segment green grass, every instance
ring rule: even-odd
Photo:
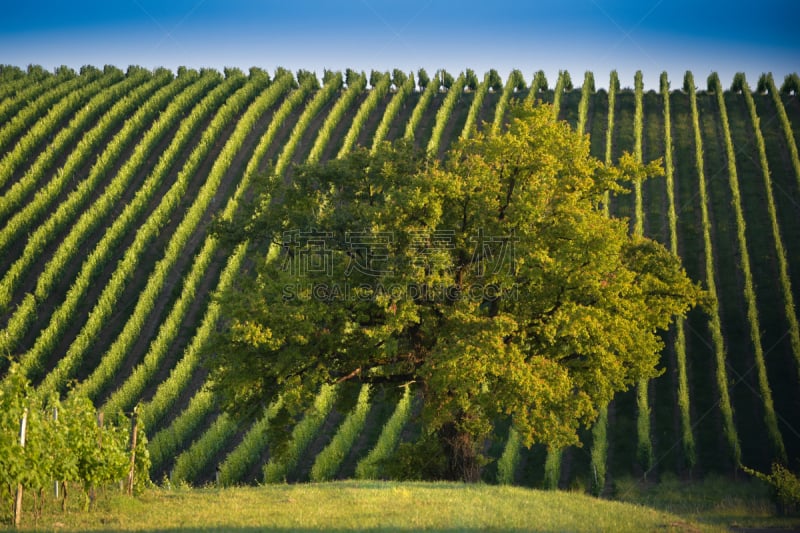
[[[38,524],[40,530],[76,531],[96,530],[241,531],[479,531],[723,531],[718,527],[689,521],[677,515],[633,504],[601,500],[575,493],[532,490],[516,487],[430,483],[340,482],[319,484],[275,485],[266,487],[151,490],[135,499],[114,495],[102,499],[96,510],[86,513],[63,513],[47,507]],[[34,528],[33,522],[28,514],[22,529]]]
[[[628,478],[615,480],[615,496],[617,500],[649,507],[681,516],[688,521],[695,521],[710,525],[731,528],[776,528],[795,531],[800,527],[800,517],[776,516],[774,506],[770,499],[767,485],[751,478],[734,482],[730,478],[710,475],[700,481],[689,482],[683,481],[672,475],[663,476],[658,483],[642,484]]]

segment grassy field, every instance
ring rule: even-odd
[[[154,489],[135,499],[114,495],[101,498],[96,509],[87,513],[68,512],[47,508],[36,525],[28,515],[23,530],[51,531],[100,530],[131,531],[417,531],[645,531],[724,531],[726,525],[743,523],[736,513],[749,510],[744,501],[731,501],[732,510],[726,514],[723,508],[712,513],[701,507],[675,507],[682,515],[626,502],[606,501],[575,493],[524,489],[518,487],[437,483],[335,482],[318,484],[274,485],[259,487],[184,489]],[[630,489],[625,496],[632,501],[648,498],[653,506],[669,501],[667,495],[657,496]],[[766,521],[750,520],[749,524],[789,525]],[[753,495],[745,490],[742,495]]]
[[[680,516],[689,521],[732,529],[755,530],[784,530],[797,531],[800,527],[800,517],[789,517],[777,515],[766,485],[751,479],[741,479],[734,481],[726,477],[719,477],[711,475],[699,481],[683,481],[673,476],[665,476],[657,483],[646,483],[630,478],[617,480],[614,486],[614,499],[620,501],[648,507]]]

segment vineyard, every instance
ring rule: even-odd
[[[147,433],[153,481],[230,484],[385,477],[385,461],[403,442],[413,438],[420,399],[412,387],[390,391],[334,385],[320,390],[313,409],[294,423],[280,461],[270,455],[269,422],[281,406],[270,404],[252,425],[241,425],[219,410],[199,354],[221,316],[212,294],[230,285],[244,265],[246,242],[230,253],[208,229],[214,218],[231,219],[265,171],[289,181],[295,164],[339,158],[357,146],[373,149],[381,142],[403,138],[438,156],[477,128],[501,129],[511,100],[531,99],[551,104],[555,114],[589,136],[594,157],[612,163],[626,151],[642,162],[663,158],[664,176],[635,184],[631,193],[608,198],[608,216],[629,218],[632,233],[651,236],[682,257],[687,273],[711,292],[714,304],[694,311],[665,334],[660,378],[640,382],[602,409],[598,423],[582,432],[582,447],[562,449],[524,448],[512,428],[497,427],[501,441],[489,447],[485,481],[540,487],[578,487],[600,493],[617,477],[701,476],[711,473],[734,474],[740,464],[766,471],[775,460],[797,467],[800,456],[800,334],[797,312],[800,295],[800,104],[797,73],[778,83],[769,74],[752,81],[739,74],[726,87],[716,74],[696,81],[690,71],[681,79],[659,78],[659,91],[645,90],[641,73],[627,81],[610,72],[607,90],[588,72],[577,87],[565,70],[550,84],[541,70],[529,78],[515,69],[504,82],[497,72],[432,73],[325,71],[321,80],[307,71],[178,70],[56,69],[2,67],[0,74],[0,355],[0,380],[28,378],[36,395],[88,396],[103,413],[136,412]],[[9,359],[20,363],[11,374]]]

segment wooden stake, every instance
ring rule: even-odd
[[[55,479],[54,484],[54,496],[57,501],[59,498],[59,481]],[[58,409],[57,407],[53,407],[53,418],[54,422],[57,422],[58,418]]]
[[[135,464],[136,450],[138,431],[138,413],[135,408],[131,420],[131,426],[130,449],[131,454],[130,461],[130,465],[127,483],[127,491],[128,495],[133,495],[133,489],[135,473]]]
[[[18,483],[15,503],[14,512],[14,523],[15,527],[19,527],[21,522],[22,510],[23,488],[22,483]],[[23,415],[20,426],[20,445],[23,449],[25,446],[27,426],[28,408],[24,408]]]
[[[102,439],[103,435],[102,430],[104,426],[104,412],[100,411],[97,414],[97,423],[100,430],[98,433],[98,447],[101,451],[103,447]],[[93,482],[89,487],[88,494],[89,500],[88,505],[88,509],[93,509],[96,501],[96,488]]]

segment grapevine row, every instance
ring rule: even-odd
[[[713,258],[713,251],[710,230],[711,225],[708,210],[709,201],[707,191],[706,178],[704,170],[703,147],[700,128],[694,79],[692,73],[687,71],[685,77],[684,86],[688,89],[695,144],[695,162],[700,193],[701,212],[703,229],[705,267],[707,290],[712,300],[709,311],[710,315],[709,327],[711,332],[716,362],[716,379],[720,397],[719,403],[723,421],[723,431],[735,465],[741,463],[741,450],[738,436],[734,425],[733,414],[728,387],[728,378],[726,368],[724,340],[722,334]]]
[[[372,89],[370,93],[358,110],[348,131],[344,138],[343,143],[336,157],[341,158],[346,154],[355,146],[358,137],[370,113],[377,107],[378,103],[387,93],[391,84],[391,78],[388,74],[384,74]]]
[[[278,176],[282,176],[286,170],[299,144],[301,138],[303,134],[307,129],[314,117],[342,86],[343,78],[339,71],[334,78],[330,80],[317,93],[309,103],[295,125],[289,139],[285,145],[275,165],[274,173]]]
[[[589,101],[591,95],[595,90],[595,86],[593,73],[587,70],[585,73],[578,110],[578,120],[576,129],[579,133],[584,134],[587,124]]]
[[[412,396],[411,387],[407,386],[403,396],[397,405],[392,415],[383,428],[376,444],[366,456],[357,463],[355,474],[356,479],[376,479],[380,476],[381,462],[392,454],[399,441],[401,432],[411,413],[411,402]]]
[[[606,130],[606,137],[604,161],[607,166],[613,164],[613,135],[615,120],[616,95],[620,90],[620,86],[618,74],[616,70],[612,70],[610,74],[608,96],[608,126]],[[609,214],[608,210],[609,202],[607,193],[604,203],[606,214]]]
[[[560,111],[562,95],[567,91],[572,90],[572,85],[569,73],[566,71],[559,71],[559,75],[554,90],[553,110],[555,118],[557,118]]]
[[[539,93],[548,89],[548,83],[545,74],[541,69],[535,73],[533,78],[528,96],[528,99],[535,100]]]
[[[348,452],[363,429],[370,407],[370,388],[369,384],[364,384],[361,388],[355,407],[348,415],[330,442],[317,456],[311,470],[310,480],[316,482],[327,481],[333,479],[339,470]]]
[[[271,420],[282,406],[282,402],[278,400],[268,407],[260,419],[253,424],[243,438],[241,443],[228,455],[219,467],[219,483],[223,485],[232,485],[242,480],[248,471],[258,459],[266,444],[267,438],[267,431]]]
[[[637,407],[637,455],[640,463],[645,472],[649,471],[653,465],[653,449],[651,437],[651,428],[650,419],[651,413],[648,396],[649,380],[641,378],[636,385]],[[634,157],[637,163],[643,164],[643,80],[642,73],[639,69],[635,74],[634,83],[635,102],[634,121]],[[633,234],[640,237],[644,235],[644,215],[642,193],[642,181],[636,178],[634,185],[635,205]]]
[[[427,85],[423,91],[417,104],[412,112],[412,114],[406,126],[404,137],[405,140],[413,141],[415,137],[415,130],[438,89],[438,83],[431,81]],[[439,73],[434,76],[434,79],[438,79]]]
[[[148,465],[145,437],[142,432],[133,449],[126,419],[120,419],[115,423],[98,423],[93,405],[85,398],[76,397],[63,402],[53,397],[42,400],[33,399],[30,384],[12,367],[10,377],[0,385],[0,442],[3,446],[3,467],[0,471],[0,482],[4,489],[0,495],[5,509],[14,509],[15,524],[19,526],[24,511],[21,499],[14,503],[17,494],[22,495],[29,490],[40,497],[48,484],[57,479],[63,489],[70,483],[80,485],[88,501],[93,498],[94,488],[124,481],[132,469],[134,475],[130,489],[143,489]],[[62,510],[66,508],[67,491],[63,490]]]
[[[760,323],[758,313],[745,232],[746,228],[741,203],[741,199],[733,145],[730,132],[727,110],[721,85],[717,74],[713,73],[709,78],[709,86],[716,95],[722,123],[722,130],[727,153],[729,185],[733,199],[732,204],[736,220],[740,264],[744,277],[744,293],[750,330],[750,335],[753,346],[759,389],[764,405],[764,416],[769,436],[779,458],[785,463],[786,459],[786,453],[782,437],[778,428],[777,417],[774,408],[771,389],[768,380],[761,339]]]
[[[437,153],[442,135],[455,105],[462,94],[466,80],[464,75],[460,74],[448,91],[447,95],[444,100],[441,107],[437,111],[435,119],[435,123],[427,147],[427,151],[435,156]]]
[[[800,185],[800,157],[795,137],[778,90],[775,85],[774,80],[771,74],[766,74],[766,80],[768,91],[772,97],[778,115],[783,129],[795,174],[799,187]]]
[[[681,435],[682,448],[687,464],[690,469],[695,465],[696,461],[695,443],[691,423],[690,397],[688,379],[685,328],[685,319],[679,318],[676,322],[676,333],[673,345],[675,350],[678,376],[678,396],[677,400],[680,413]],[[668,200],[668,218],[670,241],[670,251],[677,256],[678,252],[677,213],[676,215],[673,152],[671,125],[669,83],[666,72],[662,72],[660,79],[660,89],[664,104],[663,114],[664,120],[665,153],[664,160],[665,176]]]
[[[346,91],[337,101],[333,108],[327,116],[319,132],[316,137],[314,144],[307,158],[310,163],[318,162],[322,155],[324,147],[328,145],[335,127],[340,121],[343,115],[359,95],[363,92],[366,87],[367,80],[365,76],[359,75],[355,81],[349,85]]]
[[[506,444],[500,458],[498,459],[497,472],[497,484],[513,484],[515,480],[515,475],[519,461],[522,444],[519,434],[513,426],[509,428],[509,432]]]
[[[768,91],[771,95],[781,123],[792,164],[799,187],[800,185],[800,158],[795,137],[784,106],[774,82],[771,73],[766,75],[766,82]],[[796,335],[793,328],[791,335],[793,351],[797,355],[800,350],[800,335]],[[796,73],[791,76],[796,86],[800,85],[800,79]],[[798,375],[800,375],[800,356],[796,355]],[[797,96],[797,91],[794,95]]]
[[[476,127],[477,117],[484,99],[488,91],[489,85],[489,75],[486,73],[482,82],[478,86],[474,93],[473,101],[468,112],[466,120],[460,136],[461,139],[466,139],[472,134],[472,130]]]
[[[221,413],[214,421],[210,428],[206,430],[200,438],[195,441],[177,457],[170,476],[170,481],[175,484],[195,481],[199,475],[209,464],[218,453],[225,443],[236,431],[237,425],[227,413]]]
[[[637,163],[643,163],[643,151],[642,147],[643,135],[643,82],[642,73],[640,70],[635,72],[634,85],[635,104],[634,115],[634,157]],[[642,193],[642,182],[638,179],[634,181],[634,194],[635,200],[633,233],[637,236],[644,236],[644,215]]]
[[[200,391],[192,397],[188,405],[172,422],[168,429],[157,432],[148,445],[151,461],[151,473],[159,472],[164,466],[167,460],[178,455],[181,448],[190,435],[194,434],[202,421],[215,406],[214,394],[206,389]],[[146,427],[152,427],[147,424],[149,417],[143,417]],[[147,403],[143,407],[143,411],[146,412]]]
[[[605,486],[607,467],[608,438],[608,405],[601,405],[598,409],[598,417],[592,428],[592,448],[590,454],[591,465],[593,477],[593,493],[601,494]],[[619,90],[619,81],[617,72],[612,69],[609,80],[607,125],[606,130],[604,164],[612,165],[613,141],[613,133],[615,125],[615,115],[616,95]],[[603,207],[605,215],[609,217],[609,194],[607,190],[604,194]]]
[[[795,360],[800,368],[800,334],[789,273],[786,253],[778,222],[772,183],[767,159],[765,142],[760,127],[760,121],[750,89],[742,73],[743,86],[742,90],[752,123],[762,171],[772,234],[775,248],[775,253],[779,269],[779,277],[784,300],[784,309],[786,318],[789,323],[789,336]],[[774,82],[769,91],[774,92]]]
[[[513,69],[509,75],[495,110],[494,119],[492,125],[492,130],[496,132],[500,130],[502,122],[505,117],[505,112],[512,95],[517,90],[525,90],[525,82],[522,74],[519,70]]]
[[[337,387],[332,385],[323,385],[322,390],[317,394],[312,408],[306,412],[302,420],[293,428],[289,442],[286,449],[279,456],[273,455],[264,468],[264,482],[269,483],[285,482],[288,475],[297,464],[301,455],[305,450],[332,409],[338,393]]]
[[[590,452],[590,460],[592,471],[592,493],[599,496],[603,491],[605,487],[607,466],[608,442],[608,405],[603,405],[598,408],[598,417],[592,427],[592,446]]]
[[[377,128],[373,138],[371,149],[374,152],[379,144],[384,141],[388,134],[390,125],[392,121],[398,114],[406,98],[413,92],[415,86],[414,75],[409,75],[398,89],[387,106],[380,123]]]

